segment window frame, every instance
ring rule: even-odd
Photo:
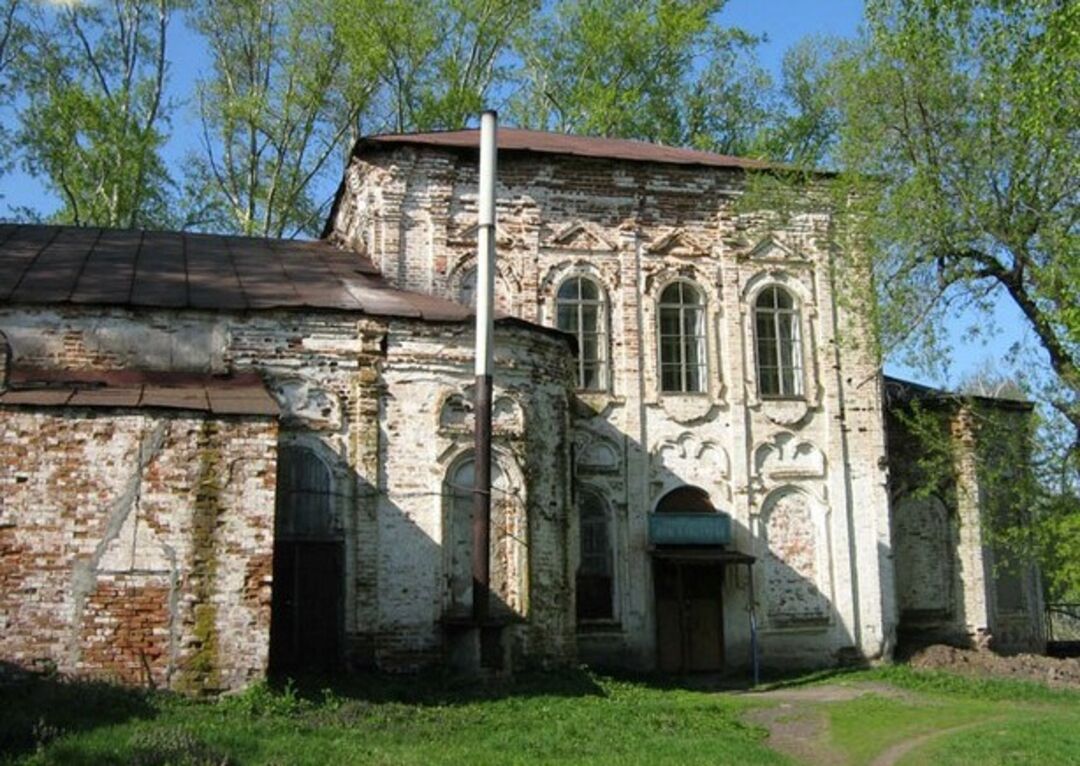
[[[677,279],[665,284],[658,293],[656,301],[656,326],[658,373],[657,386],[661,395],[695,395],[708,394],[710,388],[709,383],[708,301],[704,289],[694,281],[687,279]],[[686,342],[688,338],[697,338],[699,362],[695,365],[699,375],[698,387],[691,389],[686,386],[689,367],[685,357]],[[663,331],[664,311],[673,309],[678,311],[678,323],[679,331],[677,335],[665,335]],[[678,362],[664,362],[664,338],[678,338],[679,358]],[[664,369],[676,365],[679,371],[680,387],[673,389],[664,388]],[[685,334],[685,317],[688,310],[698,311],[697,333],[691,337]],[[664,294],[674,286],[680,286],[680,303],[669,303],[664,301]],[[698,304],[685,304],[684,291],[688,287],[698,296]]]
[[[592,276],[579,272],[573,272],[560,281],[554,295],[554,324],[556,328],[573,335],[577,341],[579,351],[575,357],[576,379],[576,389],[580,391],[593,392],[605,392],[610,390],[611,385],[610,362],[611,358],[608,298],[607,293],[602,284]],[[591,333],[596,339],[596,358],[592,360],[585,359],[583,336],[583,310],[591,305],[597,309],[596,325],[597,330]],[[560,309],[565,306],[573,306],[575,316],[575,329],[571,330],[562,327],[560,321],[561,313]],[[586,365],[596,365],[598,383],[594,386],[586,386],[585,373]],[[586,299],[581,297],[581,282],[588,282],[597,290],[597,299]],[[577,284],[576,297],[564,299],[559,296],[564,288],[572,282]]]
[[[782,285],[773,283],[765,286],[754,295],[752,307],[752,321],[756,383],[758,396],[764,400],[805,400],[805,375],[803,334],[801,305],[797,294]],[[777,391],[766,391],[764,385],[762,345],[767,339],[775,343],[775,364],[766,367],[774,372],[777,385]],[[768,315],[774,336],[770,339],[763,338],[759,330],[759,318],[763,315]],[[782,320],[785,316],[790,319],[791,336],[785,341],[782,335]],[[780,293],[786,295],[791,303],[791,308],[779,308],[776,296]],[[761,301],[767,294],[773,296],[772,306],[761,306]],[[790,364],[785,364],[783,349],[786,344],[791,360]],[[790,391],[785,390],[785,377],[790,377]]]

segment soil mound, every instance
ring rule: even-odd
[[[1040,655],[1022,654],[1011,656],[1003,656],[986,649],[980,650],[962,649],[945,645],[932,645],[914,654],[908,662],[916,669],[949,671],[977,676],[1004,678],[1045,683],[1052,687],[1080,689],[1080,658],[1060,659]]]

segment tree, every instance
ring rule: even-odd
[[[696,82],[711,55],[721,62],[718,66],[732,69],[736,45],[745,39],[718,29],[713,17],[724,6],[724,0],[689,0],[684,2],[613,0],[559,0],[515,39],[517,52],[523,62],[518,96],[512,100],[512,119],[526,127],[589,135],[635,138],[676,145],[689,144],[687,107],[696,90],[698,111],[697,126],[706,131],[722,122],[705,102],[720,82]]]
[[[177,3],[173,0],[117,0],[112,3],[74,3],[32,6],[26,42],[15,64],[21,90],[26,99],[17,140],[28,172],[41,178],[63,201],[55,219],[66,223],[123,227],[162,225],[171,221],[169,198],[172,183],[160,153],[166,139],[168,106],[164,101],[167,29]]]
[[[833,152],[838,136],[840,115],[837,104],[833,70],[842,58],[846,46],[837,40],[812,36],[799,41],[786,51],[782,61],[780,86],[769,106],[770,114],[763,115],[757,124],[758,129],[750,149],[751,153],[804,168],[820,168],[833,162]]]
[[[870,258],[879,295],[882,338],[888,345],[911,341],[913,328],[924,330],[920,338],[933,340],[933,327],[962,307],[987,309],[999,296],[1012,301],[1027,319],[1048,357],[1054,381],[1043,393],[1071,426],[1074,456],[1080,442],[1080,210],[1080,4],[1050,0],[870,0],[865,38],[838,70],[843,120],[838,151],[855,242]]]
[[[26,29],[20,10],[21,0],[4,0],[0,5],[0,110],[6,110],[11,107],[13,95],[13,84],[11,76],[15,55],[24,43]],[[5,122],[0,122],[0,175],[10,168],[10,132]]]
[[[270,237],[315,233],[325,211],[326,201],[313,199],[312,190],[328,171],[338,171],[334,160],[344,155],[347,139],[355,133],[357,117],[368,104],[373,88],[372,74],[350,70],[329,3],[306,0],[237,0],[225,4],[204,0],[193,9],[192,25],[205,36],[212,56],[212,75],[197,85],[204,153],[190,162],[189,188],[195,189],[189,215],[200,227]]]
[[[396,132],[462,128],[487,105],[490,94],[506,79],[510,64],[505,58],[514,30],[527,27],[539,4],[538,0],[440,0],[434,3],[417,3],[410,0],[335,0],[335,15],[340,21],[340,35],[349,60],[355,70],[372,73],[378,83],[377,99],[365,115],[368,127],[377,132],[384,130]]]

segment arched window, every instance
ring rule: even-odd
[[[769,286],[760,293],[755,304],[755,323],[758,382],[760,395],[764,397],[797,397],[802,395],[802,368],[799,312],[794,300],[786,290],[777,286]]]
[[[335,531],[332,507],[332,483],[330,471],[323,461],[310,449],[297,446],[286,446],[279,450],[276,494],[277,506],[275,532],[276,538],[288,540],[329,540],[341,536]]]
[[[489,541],[491,602],[489,608],[494,615],[506,610],[521,611],[524,601],[519,586],[523,576],[524,519],[520,499],[511,492],[506,474],[497,462],[493,460],[491,470],[492,491],[491,504],[491,523]],[[447,558],[448,612],[455,615],[471,614],[473,599],[473,581],[472,577],[473,543],[472,535],[474,463],[472,456],[467,456],[451,467],[446,480],[446,529],[444,535]]]
[[[457,302],[475,309],[477,300],[477,268],[473,266],[463,271],[457,283],[457,291],[454,298]],[[495,310],[508,314],[513,314],[512,292],[503,276],[497,273],[495,277],[495,285],[494,306]]]
[[[575,276],[564,281],[557,293],[556,302],[557,324],[558,328],[575,336],[578,342],[577,373],[578,388],[590,390],[601,390],[607,388],[607,366],[608,346],[606,324],[606,310],[604,294],[598,284],[586,277]]]
[[[324,672],[333,667],[340,656],[344,594],[344,556],[343,531],[336,521],[334,483],[330,468],[310,449],[295,445],[280,447],[278,454],[269,665],[276,670],[315,670]]]
[[[706,491],[698,487],[688,485],[673,489],[661,498],[656,508],[657,514],[672,513],[715,513],[716,509],[713,505]]]
[[[576,580],[577,608],[578,621],[607,620],[613,619],[613,567],[612,538],[607,504],[601,496],[593,491],[584,490],[579,492],[578,504],[580,535],[580,557]]]
[[[705,316],[703,297],[698,288],[688,282],[678,281],[666,287],[661,294],[659,306],[659,333],[661,390],[667,392],[700,392],[705,391],[706,369]]]

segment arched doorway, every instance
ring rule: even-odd
[[[723,588],[724,564],[715,557],[714,545],[681,545],[677,546],[658,546],[654,553],[654,575],[657,634],[657,667],[663,672],[718,672],[724,669]],[[657,504],[655,515],[670,519],[690,517],[707,514],[719,515],[704,490],[694,486],[683,486],[670,491]]]
[[[271,670],[275,672],[328,671],[339,663],[342,633],[343,583],[343,535],[335,519],[333,481],[329,467],[310,449],[298,446],[288,446],[279,450],[277,481],[270,657]]]

